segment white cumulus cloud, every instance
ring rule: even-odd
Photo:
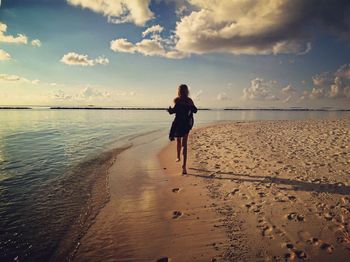
[[[166,49],[171,49],[172,55],[165,55],[158,52],[154,54],[166,57],[186,57],[192,54],[219,53],[245,54],[252,55],[286,54],[305,55],[312,50],[312,37],[314,33],[310,28],[320,28],[340,36],[348,36],[350,28],[346,14],[350,11],[350,1],[335,0],[331,2],[312,0],[307,1],[301,0],[261,0],[257,1],[237,0],[222,0],[218,1],[208,0],[164,0],[166,3],[176,3],[176,11],[179,16],[175,29],[168,38],[169,44]],[[156,24],[145,31],[143,37],[151,33],[151,38],[160,39],[158,34],[165,29]],[[95,1],[97,6],[106,1]],[[149,8],[150,1],[143,1]],[[138,52],[136,48],[131,48],[132,52]],[[105,9],[110,5],[105,4]],[[115,2],[119,4],[120,0]]]
[[[174,59],[180,59],[188,56],[188,54],[180,51],[174,48],[173,44],[171,39],[166,39],[162,38],[160,34],[164,29],[160,25],[156,25],[146,29],[142,34],[144,38],[139,42],[133,43],[124,38],[115,39],[110,42],[110,49],[115,52],[134,53],[139,53],[145,56],[157,56],[169,58]],[[150,36],[150,38],[146,38],[144,37]]]
[[[81,90],[81,92],[75,97],[78,99],[84,99],[82,100],[97,98],[110,97],[110,93],[106,92],[102,92],[98,90],[91,87],[85,87],[85,88]]]
[[[228,95],[224,92],[222,92],[218,94],[216,98],[217,100],[221,101],[228,100],[229,99]]]
[[[143,37],[145,37],[150,34],[152,36],[156,36],[160,34],[164,29],[163,27],[158,24],[153,26],[152,26],[146,29],[142,34]]]
[[[5,51],[1,49],[0,50],[0,61],[6,61],[11,59],[11,55]]]
[[[6,33],[7,29],[7,25],[3,23],[0,22],[0,42],[8,43],[21,44],[27,44],[28,40],[27,36],[26,36],[22,34],[18,34],[15,36],[11,35],[7,35]]]
[[[63,90],[59,89],[60,90],[56,90],[52,95],[52,99],[60,101],[68,101],[72,99],[72,96],[66,94]]]
[[[295,88],[291,85],[290,84],[285,87],[283,88],[282,89],[281,91],[286,94],[292,93],[296,92]]]
[[[67,0],[68,3],[74,6],[79,6],[101,14],[107,17],[110,23],[122,23],[131,22],[137,25],[143,26],[147,21],[151,20],[154,16],[153,12],[149,9],[149,5],[152,0]]]
[[[224,52],[236,54],[286,54],[290,53],[301,54],[305,54],[311,50],[311,45],[303,35],[302,32],[297,32],[295,26],[300,29],[301,22],[300,17],[304,12],[305,5],[298,1],[292,1],[284,0],[278,1],[270,0],[250,1],[236,0],[238,1],[224,0],[220,1],[202,0],[191,0],[190,3],[194,6],[194,10],[188,15],[183,17],[177,24],[175,33],[178,39],[179,39],[176,46],[178,50],[199,54],[211,52]]]
[[[31,41],[31,45],[37,47],[41,47],[41,45],[42,45],[40,40],[39,39],[35,39]]]
[[[312,99],[333,98],[350,98],[350,64],[344,64],[337,69],[332,75],[331,72],[324,72],[319,74],[312,77],[313,85],[314,85],[311,91],[308,96],[308,97]]]
[[[266,81],[261,78],[256,78],[252,80],[251,79],[251,83],[250,87],[244,88],[243,91],[243,97],[241,97],[245,100],[278,100],[277,96],[274,93],[272,88],[275,83],[276,82]]]
[[[62,57],[60,61],[61,62],[68,65],[88,66],[92,66],[100,64],[101,65],[105,65],[109,63],[109,61],[107,57],[101,56],[95,59],[92,59],[87,56],[89,55],[74,53],[76,52],[69,52]]]
[[[25,79],[17,75],[4,74],[0,74],[0,81],[15,82],[20,81]]]

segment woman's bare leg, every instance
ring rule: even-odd
[[[182,165],[183,170],[183,174],[187,174],[186,163],[187,165],[187,148],[188,134],[187,134],[183,137],[182,141],[183,151],[183,167]]]
[[[179,162],[180,161],[181,147],[181,137],[178,137],[177,140],[177,157],[176,162]]]

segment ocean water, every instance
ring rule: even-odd
[[[50,260],[60,245],[60,241],[66,237],[71,229],[73,224],[79,222],[76,229],[83,230],[84,216],[89,213],[87,206],[90,200],[92,189],[96,184],[97,177],[104,179],[99,172],[106,169],[98,169],[111,160],[111,156],[105,152],[116,153],[112,149],[130,145],[131,137],[157,130],[164,130],[168,129],[173,118],[164,111],[98,110],[64,110],[34,109],[32,110],[0,110],[0,261],[24,260],[28,261],[41,260]],[[350,117],[350,112],[323,112],[309,111],[305,112],[277,111],[199,111],[195,118],[196,125],[201,125],[217,121],[234,120],[282,120]]]

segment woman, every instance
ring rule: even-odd
[[[181,147],[183,147],[183,157],[182,174],[187,174],[186,166],[187,160],[187,147],[188,135],[194,124],[193,113],[197,113],[197,109],[194,104],[192,100],[189,96],[189,90],[187,85],[183,84],[178,87],[178,96],[174,100],[174,107],[169,107],[167,111],[171,114],[176,114],[175,118],[173,122],[170,131],[169,138],[172,142],[177,137],[177,157],[176,161],[178,162],[180,161]]]

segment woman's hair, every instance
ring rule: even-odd
[[[181,84],[178,88],[178,97],[176,98],[181,99],[185,99],[189,97],[189,90],[187,85],[185,84]]]

